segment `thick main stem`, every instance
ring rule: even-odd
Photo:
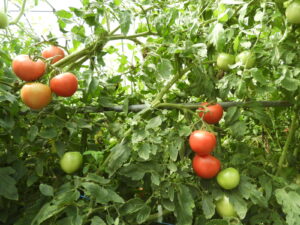
[[[283,149],[283,150],[279,159],[277,173],[278,174],[281,170],[286,159],[287,153],[291,143],[296,131],[297,125],[297,118],[298,120],[297,113],[299,111],[295,111],[293,116],[291,126],[289,130],[289,133]]]

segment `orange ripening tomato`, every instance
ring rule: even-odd
[[[221,164],[219,160],[213,156],[209,155],[204,156],[200,156],[196,154],[193,159],[192,164],[194,171],[198,176],[205,179],[209,179],[214,177],[218,174],[219,170],[220,172]]]
[[[32,109],[40,109],[46,106],[50,103],[52,98],[51,94],[51,90],[47,85],[40,83],[34,82],[36,83],[28,83],[23,86],[21,90],[21,98],[24,103],[29,107]]]
[[[29,56],[27,55],[20,55],[13,59],[12,66],[12,68],[14,72],[21,80],[28,81],[32,81],[36,80],[42,76],[45,72],[46,68],[46,64],[43,61],[39,60],[35,61],[31,60]]]
[[[192,132],[189,138],[189,144],[191,149],[197,154],[202,156],[210,154],[214,149],[216,145],[216,138],[214,134],[203,130],[197,130],[193,132]]]
[[[65,57],[64,50],[62,48],[55,46],[50,46],[46,48],[42,51],[42,57],[47,58],[51,58],[53,57],[52,61],[51,59],[51,64],[52,64],[60,60]]]
[[[207,123],[210,124],[214,124],[218,123],[221,119],[223,115],[223,109],[221,105],[219,104],[209,105],[207,104],[209,103],[202,103],[200,106],[200,108],[197,110],[201,110],[203,112],[199,112],[199,116]],[[205,106],[207,107],[201,107],[201,106]]]
[[[50,80],[50,86],[51,90],[59,96],[65,97],[69,97],[73,95],[76,91],[78,87],[78,82],[76,76],[73,74],[68,72],[66,73],[60,74],[54,77]]]

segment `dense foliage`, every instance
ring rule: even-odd
[[[56,11],[57,24],[66,40],[64,48],[66,56],[53,64],[41,57],[41,52],[47,47],[57,44],[57,38],[51,33],[46,37],[37,34],[25,20],[14,18],[8,15],[10,26],[0,30],[1,45],[0,54],[0,218],[1,224],[30,225],[48,224],[63,225],[96,225],[155,224],[159,222],[182,225],[197,224],[210,225],[253,224],[300,225],[300,163],[299,126],[300,46],[300,25],[291,22],[300,21],[296,13],[290,22],[286,17],[286,9],[291,2],[264,0],[260,1],[236,0],[167,0],[143,0],[139,1],[121,0],[82,0],[82,7]],[[19,92],[26,82],[19,79],[12,71],[12,60],[20,54],[28,54],[47,63],[47,72],[37,81],[48,85],[51,78],[60,73],[70,72],[78,78],[78,90],[70,97],[59,97],[52,92],[52,102],[40,110],[32,110],[23,103]],[[189,145],[189,135],[196,130],[204,130],[215,133],[218,145],[212,154],[220,160],[222,169],[233,167],[240,173],[238,186],[229,190],[222,189],[215,178],[203,180],[194,173],[192,165],[194,154]],[[206,124],[198,115],[200,102],[219,102],[225,109],[223,117],[218,124]],[[80,152],[75,165],[69,164],[61,169],[61,159],[66,152]],[[219,62],[218,56],[222,53],[230,54],[228,62]],[[29,5],[23,0],[23,9],[30,10]],[[222,201],[217,207],[220,215],[216,214],[216,203]],[[231,216],[222,218],[222,212]],[[231,105],[225,102],[240,102]],[[228,197],[224,204],[224,194]]]

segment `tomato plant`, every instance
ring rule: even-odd
[[[193,159],[192,165],[195,172],[198,176],[202,178],[209,179],[215,177],[219,171],[221,167],[221,164],[219,160],[213,156],[209,155],[204,156],[200,156],[196,154]]]
[[[200,105],[204,107],[201,107],[197,110],[200,110],[199,115],[206,123],[210,124],[214,124],[219,122],[223,115],[223,109],[221,105],[219,104],[210,105],[207,103],[203,103]]]
[[[23,86],[20,92],[22,101],[29,107],[33,109],[41,109],[46,106],[51,102],[51,90],[48,86],[41,83],[33,82],[35,83],[28,83]]]
[[[255,54],[249,51],[244,51],[239,54],[238,54],[236,58],[236,62],[240,62],[246,69],[250,69],[251,68],[255,65],[256,59],[256,58]]]
[[[223,70],[228,71],[230,69],[229,66],[234,64],[235,62],[235,57],[233,55],[226,53],[220,53],[217,58],[217,64],[218,68],[219,68]]]
[[[295,1],[293,2],[287,7],[286,12],[286,17],[288,22],[296,24],[300,24],[300,3],[299,1]]]
[[[76,91],[78,87],[78,82],[76,77],[74,74],[67,72],[69,73],[66,73],[60,74],[54,77],[50,80],[50,86],[51,90],[59,96],[68,97],[72,96]]]
[[[28,81],[32,81],[36,80],[42,76],[45,72],[46,68],[46,66],[44,62],[40,60],[34,61],[27,55],[20,55],[16,57],[15,57],[12,62],[12,68],[14,72],[21,80]]]
[[[219,172],[217,176],[217,181],[220,186],[225,189],[228,190],[232,189],[238,186],[240,181],[240,175],[238,171],[234,168],[230,168],[232,167],[228,168],[227,168]]]
[[[216,138],[214,134],[203,130],[197,130],[193,132],[192,132],[189,138],[189,144],[191,149],[199,155],[207,155],[211,153],[214,149],[216,145]]]
[[[216,200],[215,206],[216,204],[216,210],[219,215],[224,218],[227,217],[235,217],[237,216],[235,208],[233,206],[229,200],[230,199],[226,196],[223,196],[222,198],[217,201]]]
[[[79,152],[66,152],[62,157],[60,161],[60,165],[63,171],[69,174],[71,174],[77,171],[81,166],[83,161],[82,154]]]
[[[47,58],[45,59],[50,58],[52,58],[51,62],[52,64],[62,59],[63,57],[64,59],[65,54],[63,49],[57,46],[52,46],[54,45],[50,46],[46,48],[42,51],[42,57]]]
[[[8,20],[7,15],[3,12],[0,11],[0,29],[5,29],[8,25]]]

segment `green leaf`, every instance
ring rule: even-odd
[[[114,4],[117,6],[119,6],[122,2],[122,0],[114,0]]]
[[[38,127],[34,125],[33,126],[32,125],[27,133],[27,136],[29,141],[32,142],[34,141],[38,134]]]
[[[299,215],[300,209],[300,194],[294,191],[288,191],[285,189],[277,189],[275,192],[275,194],[278,204],[280,204],[282,207],[283,212],[286,214],[286,221],[288,225],[299,225],[300,223],[300,213]]]
[[[54,128],[44,128],[46,129],[42,129],[39,134],[40,137],[47,139],[52,139],[58,135],[57,130]]]
[[[128,10],[124,11],[121,11],[119,17],[120,17],[120,21],[121,31],[125,36],[128,32],[131,24],[131,12]]]
[[[239,108],[237,107],[230,107],[227,111],[225,117],[224,116],[225,122],[226,127],[227,127],[233,124],[237,121],[239,120],[240,112]]]
[[[205,223],[205,225],[231,225],[228,223],[230,222],[222,219],[214,219],[212,220],[208,221],[210,222]]]
[[[193,220],[193,208],[195,207],[194,200],[193,196],[192,196],[188,187],[182,184],[178,184],[177,189],[177,191],[175,201],[175,215],[177,219],[177,224],[188,225],[190,224],[191,225]]]
[[[31,224],[32,225],[39,225],[45,221],[53,216],[58,214],[66,208],[66,206],[62,205],[53,204],[50,202],[47,203],[43,205],[43,206],[36,215]]]
[[[162,78],[167,79],[172,75],[172,73],[173,67],[171,62],[169,61],[171,60],[165,59],[163,58],[159,64],[158,63],[157,70],[159,74],[160,74]]]
[[[91,225],[106,225],[106,224],[100,217],[96,216],[94,216],[91,221]]]
[[[145,160],[148,160],[151,152],[151,145],[148,143],[143,143],[139,149],[138,152],[139,157]]]
[[[247,210],[247,203],[238,193],[234,192],[233,192],[231,193],[230,193],[228,197],[229,197],[230,201],[233,205],[239,217],[242,219],[246,216]]]
[[[147,205],[145,205],[138,211],[137,215],[137,219],[136,219],[138,224],[142,224],[143,223],[148,219],[151,212],[151,208]]]
[[[130,156],[131,154],[131,152],[127,145],[122,144],[118,144],[112,148],[110,158],[106,168],[106,170],[109,174],[111,177],[121,166],[122,168],[123,163],[125,163]]]
[[[296,91],[298,88],[300,84],[299,80],[293,78],[285,77],[285,79],[281,81],[281,83],[282,87],[289,91]]]
[[[73,17],[72,13],[69,12],[64,10],[59,10],[54,13],[59,17],[67,19],[69,19]]]
[[[159,127],[162,123],[162,118],[160,116],[156,116],[158,117],[155,117],[148,121],[148,124],[146,125],[146,129],[153,129]]]
[[[178,137],[174,137],[176,138],[173,138],[173,142],[170,143],[169,152],[170,152],[170,156],[171,160],[176,161],[178,156],[178,154],[184,143],[183,142],[182,138]]]
[[[145,204],[144,201],[138,198],[135,198],[131,199],[124,204],[122,206],[120,209],[120,214],[123,215],[127,215],[132,214],[140,210],[144,207]]]
[[[270,84],[269,83],[268,79],[264,76],[264,75],[262,70],[255,68],[251,70],[251,74],[255,80],[256,80],[260,83],[264,85]]]
[[[10,167],[3,167],[1,168],[0,169],[0,196],[2,196],[5,198],[12,200],[19,200],[18,191],[15,185],[16,185],[16,182],[10,175],[14,174],[16,172]]]
[[[208,219],[212,218],[215,213],[215,205],[213,201],[213,199],[211,195],[203,194],[202,197],[202,209],[206,219]]]
[[[39,187],[40,192],[44,195],[47,196],[53,196],[54,192],[53,187],[49,185],[45,184],[40,184]]]
[[[224,47],[225,43],[225,36],[226,38],[225,32],[223,26],[224,25],[220,23],[216,23],[213,28],[209,36],[208,37],[208,41],[216,47],[217,51],[222,51]]]
[[[233,137],[234,136],[239,137],[244,136],[248,129],[247,128],[247,123],[243,121],[239,121],[230,126],[228,127],[231,129]]]

